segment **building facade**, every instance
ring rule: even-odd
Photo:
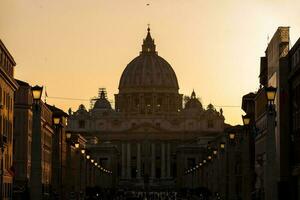
[[[53,122],[55,117],[59,119],[58,125],[53,123],[52,122],[54,134],[52,135],[51,158],[51,195],[57,198],[66,199],[65,193],[66,193],[67,174],[66,151],[67,153],[66,147],[67,149],[66,134],[66,127],[67,119],[68,115],[65,112],[58,108],[53,105],[53,106],[46,104],[47,106],[50,110],[52,114]]]
[[[250,114],[254,122],[251,126],[255,137],[254,164],[255,174],[253,199],[278,199],[291,198],[290,181],[291,163],[290,150],[290,129],[291,125],[290,121],[290,96],[289,75],[290,71],[289,62],[289,27],[279,27],[276,31],[269,43],[265,52],[265,56],[260,59],[260,88],[252,96],[249,102],[254,105],[254,109],[244,110],[247,114]],[[270,105],[267,100],[266,89],[271,86],[275,87],[277,91],[274,105]]]
[[[291,49],[289,53],[289,58],[290,74],[289,78],[290,90],[290,121],[290,134],[292,143],[291,144],[291,170],[290,168],[292,180],[291,185],[293,189],[293,199],[298,200],[300,199],[300,150],[299,146],[300,138],[300,40],[299,38],[295,45]]]
[[[1,158],[1,162],[0,187],[0,196],[4,199],[12,199],[13,167],[13,138],[14,116],[14,93],[17,89],[18,85],[14,79],[14,68],[16,64],[13,58],[1,40],[0,41],[0,135],[0,139],[1,153],[0,151]]]
[[[31,110],[32,102],[32,98],[31,87],[28,83],[18,80],[16,80],[19,86],[19,87],[15,94],[14,114],[15,116],[14,141],[14,149],[13,160],[15,169],[14,186],[14,199],[20,199],[25,198],[26,195],[29,195],[29,186],[31,163],[31,155],[32,133],[32,122],[33,124],[32,115],[32,108]]]
[[[97,137],[100,142],[92,147],[97,148],[96,159],[98,163],[113,171],[110,181],[105,182],[112,184],[104,187],[153,188],[167,188],[184,187],[182,176],[186,168],[200,160],[202,155],[197,153],[187,153],[192,146],[196,147],[195,152],[201,152],[201,144],[205,144],[224,131],[224,118],[222,110],[218,111],[211,104],[205,109],[198,99],[194,91],[183,106],[183,95],[179,93],[179,86],[176,75],[170,64],[156,53],[156,47],[148,29],[147,35],[143,42],[142,49],[139,55],[129,63],[123,72],[119,84],[119,93],[115,95],[115,109],[112,108],[110,103],[107,99],[105,90],[100,90],[98,99],[96,99],[92,108],[88,111],[82,104],[76,112],[70,111],[69,116],[68,131],[79,133],[87,139]]]

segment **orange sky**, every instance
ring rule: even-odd
[[[119,79],[124,68],[132,59],[138,55],[141,48],[142,40],[146,34],[147,23],[151,23],[151,32],[156,42],[158,54],[163,57],[171,64],[177,75],[181,93],[190,95],[193,88],[201,99],[204,105],[208,104],[236,106],[223,108],[226,122],[233,124],[241,123],[241,97],[245,94],[258,88],[259,58],[263,55],[266,48],[268,35],[272,36],[278,26],[290,26],[292,45],[300,35],[300,0],[248,0],[133,0],[127,1],[119,0],[0,0],[0,37],[18,63],[15,69],[16,78],[26,81],[33,85],[38,84],[46,86],[49,97],[63,97],[79,99],[88,99],[97,95],[98,87],[107,87],[109,99],[113,100],[113,94],[118,92]],[[89,101],[81,100],[63,100],[50,98],[46,101],[66,110],[70,107],[74,110],[82,103],[89,107]],[[145,5],[150,2],[150,6]]]

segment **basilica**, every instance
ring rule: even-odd
[[[182,178],[186,170],[202,160],[207,143],[224,132],[225,125],[222,109],[218,110],[211,104],[205,108],[198,99],[196,94],[193,90],[191,95],[185,98],[179,92],[179,86],[176,74],[170,64],[157,53],[156,46],[148,28],[146,37],[143,41],[141,52],[124,69],[119,82],[119,92],[115,96],[115,104],[114,109],[108,100],[105,89],[100,89],[98,97],[94,101],[93,106],[88,110],[84,105],[80,105],[77,111],[69,111],[68,131],[78,133],[88,141],[86,147],[99,164],[112,171],[112,176],[107,177],[99,185],[103,187],[136,188],[179,188],[187,185]]]

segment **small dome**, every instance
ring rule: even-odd
[[[194,91],[194,89],[193,91],[190,98],[186,103],[185,105],[185,109],[202,109],[202,105],[200,101],[199,101],[197,97],[196,99],[196,95]]]
[[[111,106],[110,102],[108,101],[106,97],[105,92],[103,89],[100,93],[100,95],[99,99],[97,99],[95,103],[93,108],[96,109],[112,109]]]

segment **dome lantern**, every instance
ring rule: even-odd
[[[149,25],[147,30],[147,34],[146,38],[143,41],[142,47],[142,51],[141,54],[146,53],[158,53],[154,50],[156,50],[156,45],[155,47],[154,38],[153,40],[150,33],[150,29]]]

